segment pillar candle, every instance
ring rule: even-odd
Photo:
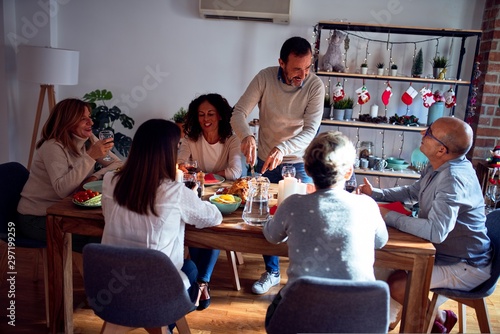
[[[279,206],[283,199],[284,193],[284,180],[280,180],[278,184],[278,200],[277,205]]]
[[[370,115],[372,118],[376,118],[378,115],[378,105],[372,105],[370,111]]]
[[[178,163],[176,166],[176,172],[175,181],[178,182],[183,182],[183,174],[184,174],[182,170],[178,169]]]
[[[307,183],[298,183],[297,186],[297,191],[298,189],[297,193],[300,194],[304,195],[307,194]]]
[[[287,198],[289,196],[293,194],[297,193],[297,179],[293,177],[285,177],[284,180],[284,193],[283,200]]]

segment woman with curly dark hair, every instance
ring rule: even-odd
[[[236,135],[234,135],[230,124],[230,120],[232,113],[232,108],[224,97],[218,94],[212,93],[199,96],[190,103],[184,126],[185,137],[182,141],[179,153],[178,162],[182,169],[184,162],[190,158],[198,162],[198,168],[205,173],[211,173],[219,175],[229,180],[234,180],[240,177],[242,173],[242,168],[240,148],[240,142]]]
[[[185,137],[182,141],[178,156],[179,168],[184,169],[183,164],[189,159],[196,160],[198,164],[198,169],[206,173],[211,173],[219,175],[229,180],[234,180],[240,177],[242,173],[242,159],[240,147],[240,140],[233,133],[230,123],[232,108],[224,97],[218,94],[212,93],[197,97],[189,105],[184,126]],[[198,269],[198,281],[201,291],[201,296],[197,310],[202,310],[210,306],[209,282],[216,262],[221,250],[204,249],[189,247],[190,258],[195,262]]]

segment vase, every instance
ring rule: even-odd
[[[353,111],[353,109],[351,108],[347,109],[345,109],[344,118],[344,120],[348,120],[348,121],[352,119]]]
[[[443,68],[433,68],[433,75],[434,79],[438,79],[439,78],[439,74],[442,72]]]
[[[361,67],[361,74],[367,74],[368,68],[366,67]]]
[[[397,69],[391,69],[391,75],[393,76],[397,76]]]
[[[326,119],[330,119],[331,107],[324,107],[323,117],[321,118]]]
[[[436,102],[430,106],[428,111],[427,126],[431,124],[436,120],[444,115],[444,102]]]
[[[379,75],[383,75],[384,73],[384,69],[382,68],[378,68],[377,71],[378,76]]]
[[[331,118],[331,119],[336,120],[342,120],[344,119],[345,111],[344,109],[332,109]]]

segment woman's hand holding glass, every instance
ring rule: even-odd
[[[100,140],[105,142],[106,145],[111,144],[110,146],[112,146],[106,151],[108,152],[106,156],[102,159],[105,161],[111,161],[112,159],[109,155],[109,151],[113,146],[113,141],[111,140],[112,141],[106,140],[111,138],[112,139],[114,138],[114,134],[113,131],[109,130],[101,130],[99,134],[99,138]]]

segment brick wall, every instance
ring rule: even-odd
[[[500,91],[500,1],[496,0],[487,0],[484,12],[482,26],[483,35],[481,41],[479,59],[480,63],[479,68],[482,74],[479,78],[477,102],[477,108],[471,124],[475,132],[475,137],[474,146],[468,156],[472,161],[475,166],[479,161],[483,161],[490,155],[489,151],[497,145],[500,145],[500,109],[499,105]]]

